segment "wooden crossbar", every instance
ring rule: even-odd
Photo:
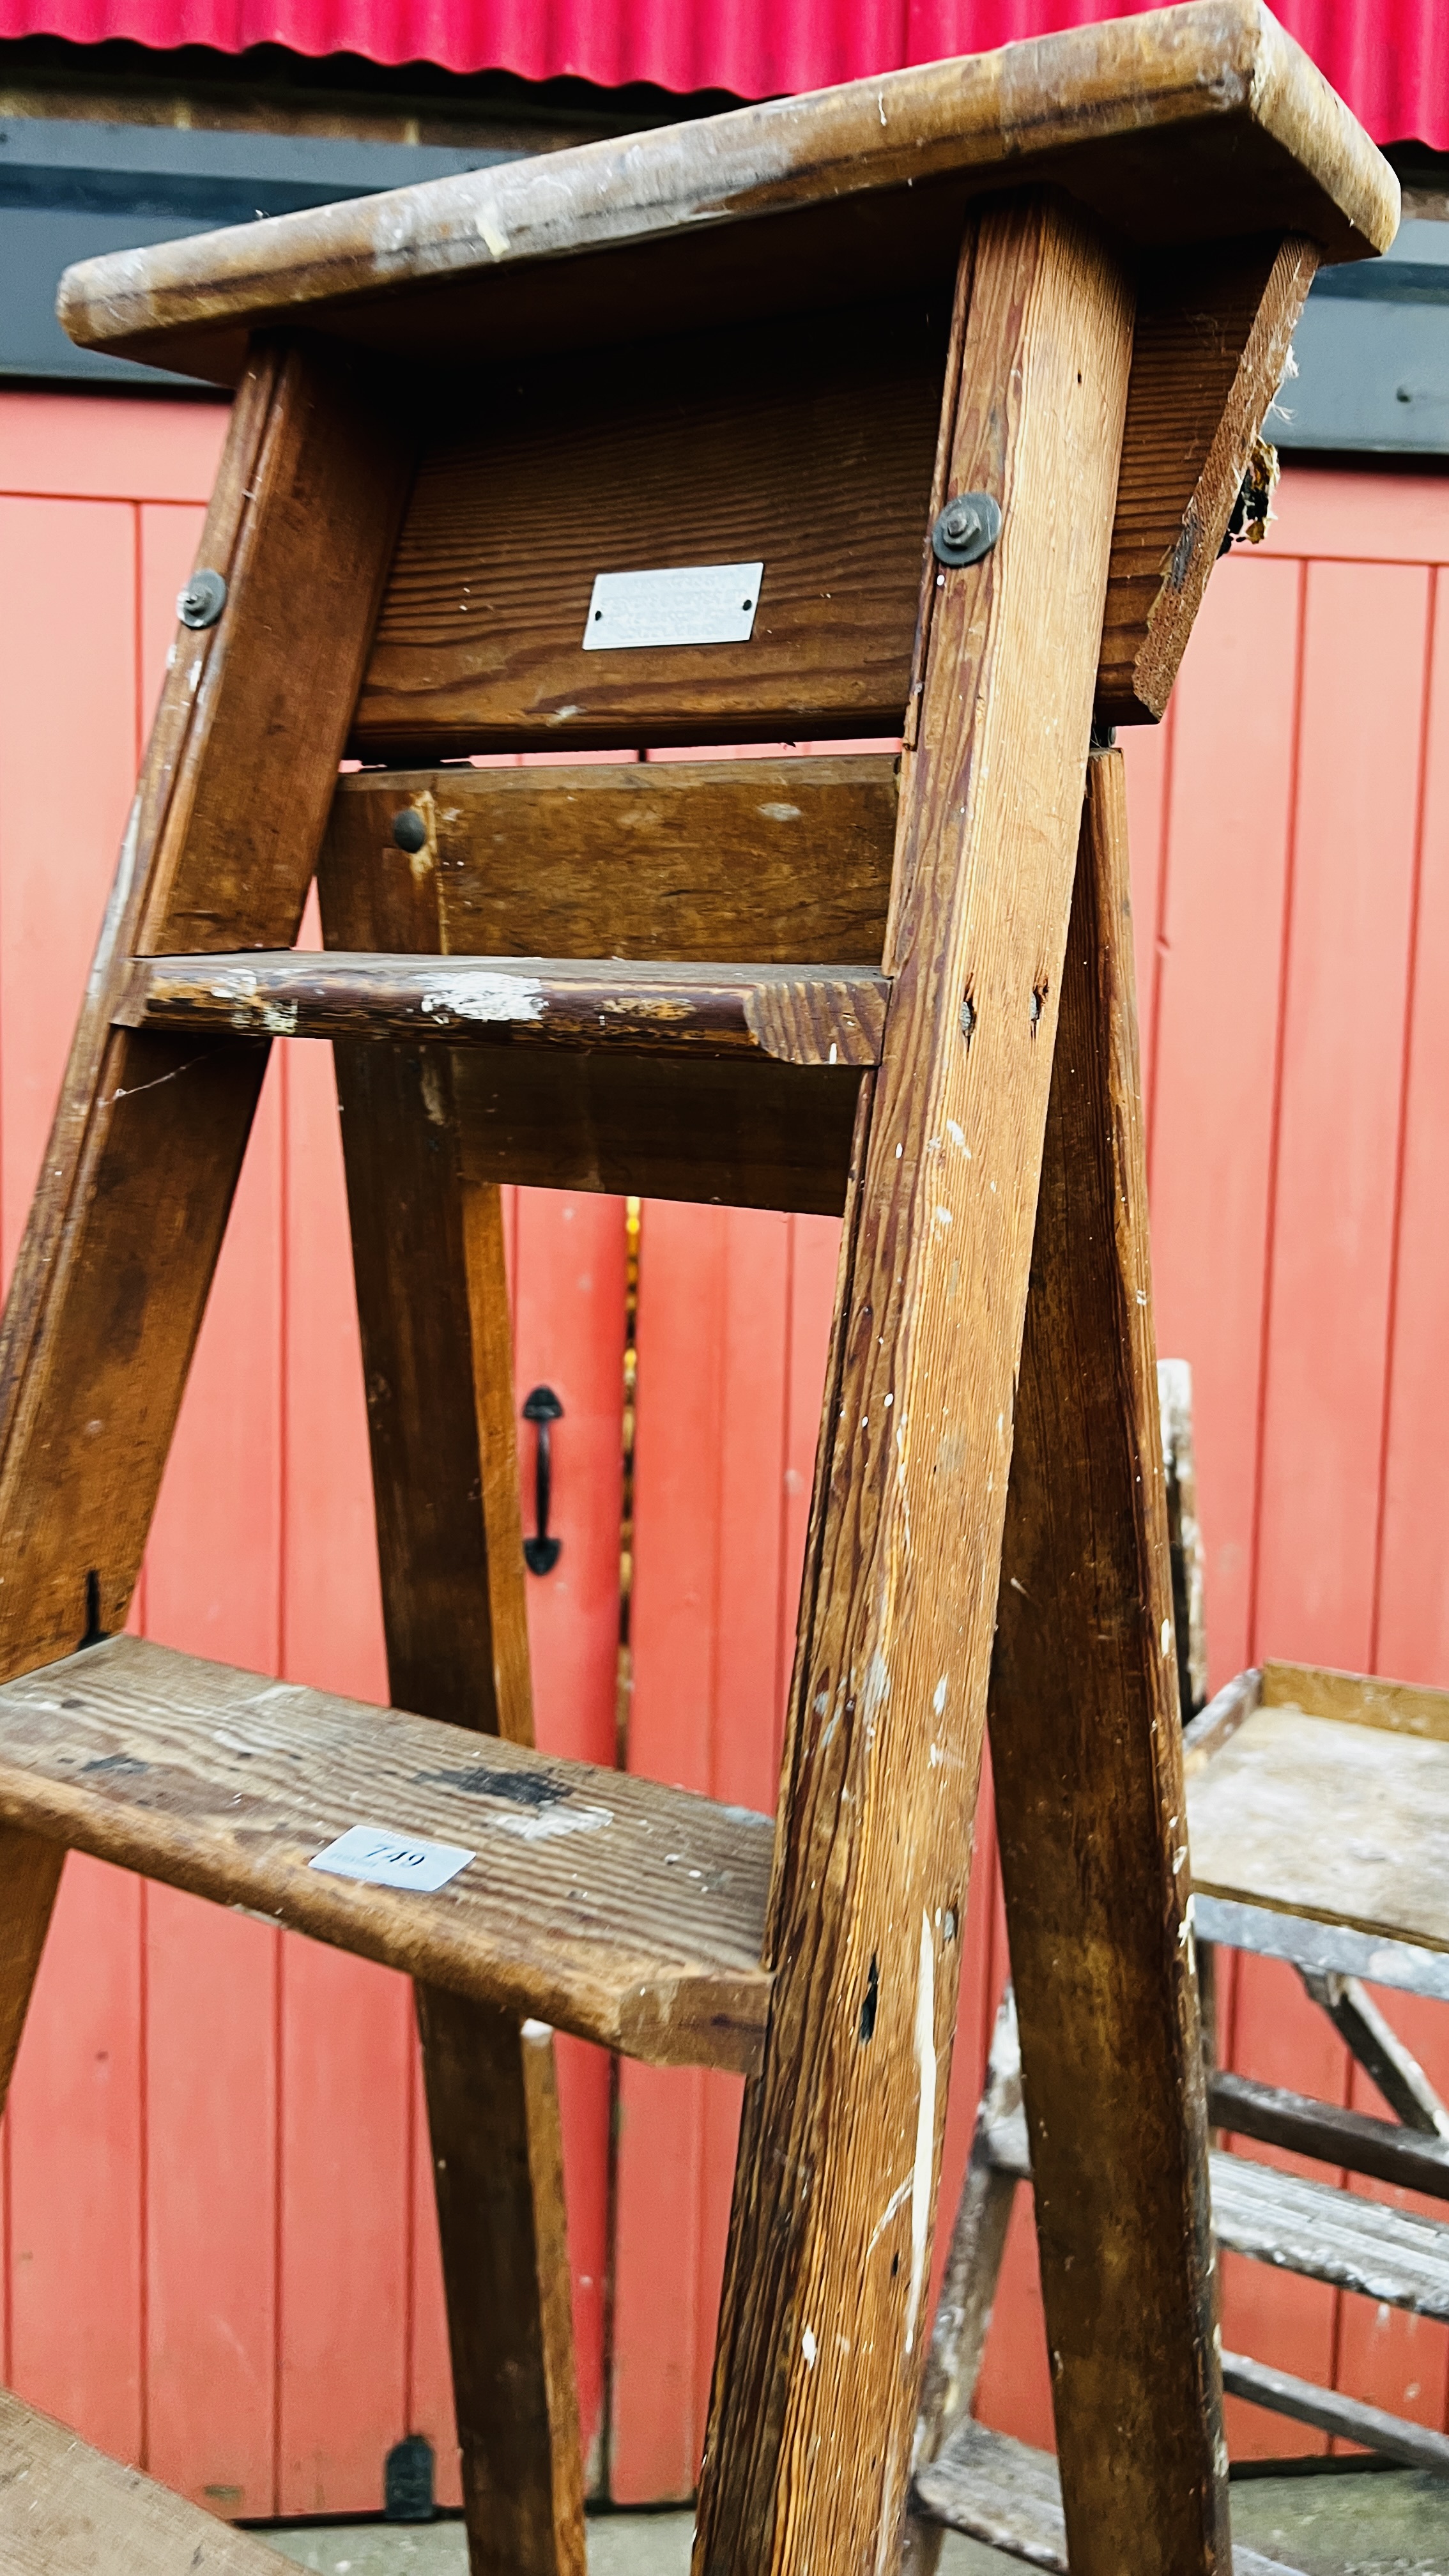
[[[796,1065],[868,1067],[878,1063],[889,991],[887,978],[863,968],[656,964],[628,966],[608,959],[416,958],[360,953],[324,955],[254,953],[243,957],[203,955],[137,960],[115,1012],[118,1026],[388,1041],[626,1049],[636,1054],[763,1057]]]

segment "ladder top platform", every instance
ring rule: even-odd
[[[61,281],[60,318],[76,343],[228,383],[239,378],[248,333],[281,323],[303,324],[378,353],[457,364],[537,349],[602,344],[725,319],[849,302],[954,268],[967,203],[1006,182],[1060,185],[1142,251],[1255,233],[1306,234],[1330,263],[1374,254],[1392,242],[1400,210],[1397,178],[1314,65],[1257,0],[1194,2],[721,115],[79,264]]]
[[[1367,1935],[1375,1941],[1449,1952],[1449,1692],[1287,1663],[1268,1663],[1228,1685],[1194,1723],[1186,1739],[1189,1820],[1194,1886],[1200,1896],[1296,1916]]]

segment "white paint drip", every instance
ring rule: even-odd
[[[536,1022],[544,1017],[545,1003],[541,984],[533,978],[474,973],[441,978],[424,994],[421,1006],[423,1013],[443,1021],[454,1019],[483,1023]]]
[[[810,2326],[806,2325],[802,2332],[801,2347],[807,2366],[811,2369],[815,2367],[818,2355],[818,2344],[816,2336]]]
[[[1161,1651],[1165,1657],[1171,1652],[1173,1640],[1171,1623],[1169,1619],[1164,1619],[1161,1630]]]
[[[912,2354],[927,2261],[929,2216],[934,2152],[936,2081],[936,2054],[934,2040],[934,1953],[929,1915],[923,1910],[921,1921],[920,1956],[914,2040],[919,2080],[918,2116],[911,2202],[912,2266],[906,2318],[905,2353]]]
[[[891,1686],[889,1669],[881,1652],[877,1650],[871,1655],[860,1697],[862,1712],[867,1719],[873,1718],[877,1710],[889,1698]]]
[[[430,1123],[439,1126],[446,1126],[448,1121],[448,1109],[440,1067],[426,1055],[421,1067],[420,1086],[426,1115]]]
[[[943,1714],[946,1706],[948,1690],[948,1676],[942,1675],[939,1679],[933,1693],[932,1702],[933,1710],[938,1717]]]
[[[796,805],[785,802],[772,801],[764,803],[757,808],[761,816],[772,821],[785,822],[801,819],[802,810]]]
[[[866,2248],[865,2261],[869,2259],[889,2223],[910,2195],[913,2188],[914,2176],[912,2172],[904,2178],[893,2193],[879,2219]]]
[[[612,1823],[612,1811],[600,1806],[561,1806],[527,1813],[505,1815],[491,1810],[482,1819],[486,1824],[531,1843],[599,1829]]]

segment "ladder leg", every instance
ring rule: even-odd
[[[1052,202],[1022,198],[984,217],[964,263],[936,489],[999,496],[1001,540],[979,565],[930,575],[919,723],[904,765],[887,967],[895,976],[869,1130],[847,1226],[807,1567],[766,1954],[776,1979],[764,2067],[746,2098],[695,2560],[697,2576],[856,2576],[897,2563],[924,2346],[932,2232],[999,1571],[1013,1404],[1131,349],[1131,300],[1115,261],[1079,217]],[[1176,2576],[1204,2562],[1182,2550]]]
[[[257,349],[240,389],[200,557],[230,585],[218,623],[199,633],[180,627],[0,1335],[0,1673],[7,1677],[71,1652],[86,1637],[123,1628],[266,1060],[266,1041],[136,1033],[110,1024],[133,953],[289,944],[296,932],[331,799],[408,480],[408,454],[348,362],[321,354]]]
[[[1073,2576],[1169,2576],[1229,2562],[1199,2009],[1193,1952],[1167,1518],[1159,1428],[1121,753],[1092,757],[1065,970],[1019,1386],[990,1718],[997,1819],[1021,2045],[1064,2506]]]
[[[464,1182],[450,1058],[442,1051],[370,1043],[336,1048],[373,1465],[391,1694],[395,1705],[526,1743],[533,1738],[515,1441],[511,1342],[498,1189]],[[439,2218],[472,2576],[585,2576],[582,2479],[557,2095],[551,2035],[479,2003],[421,1986],[416,1990]],[[368,883],[324,860],[319,883],[328,944],[437,952],[442,944],[434,878],[394,852]]]
[[[64,1862],[65,1846],[13,1827],[0,1828],[0,2113],[4,2106]]]

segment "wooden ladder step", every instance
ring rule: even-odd
[[[1055,2457],[993,2430],[968,2417],[960,2424],[937,2460],[916,2473],[915,2505],[924,2518],[959,2531],[1024,2562],[1066,2576],[1068,2561],[1059,2472]],[[1292,2576],[1292,2571],[1250,2549],[1239,2546],[1233,2550],[1233,2576]]]
[[[282,2576],[285,2560],[248,2535],[217,2521],[210,2513],[91,2448],[72,2432],[0,2389],[0,2562],[8,2576]]]
[[[1210,2158],[1214,2230],[1220,2247],[1419,2313],[1449,2320],[1449,2224],[1220,2151]]]
[[[131,1636],[117,1636],[0,1687],[0,1818],[148,1876],[245,1909],[443,1988],[496,2003],[648,2062],[756,2070],[762,2051],[771,1979],[759,1965],[773,1842],[771,1820],[632,1775],[547,1756],[491,1736],[204,1661]],[[466,1868],[435,1892],[360,1883],[309,1866],[324,1848],[356,1825],[474,1853]]]
[[[876,1065],[880,1058],[889,980],[869,966],[630,962],[621,960],[287,952],[144,957],[134,960],[114,1022],[130,1027],[325,1038],[436,1039],[451,1045],[525,1044],[723,1057],[754,1055],[800,1065]]]
[[[1449,2140],[1415,2131],[1401,2123],[1345,2109],[1227,2071],[1215,2070],[1209,2078],[1209,2117],[1215,2127],[1275,2145],[1401,2187],[1449,2201]]]
[[[1422,2314],[1449,2320],[1449,2223],[1387,2205],[1327,2183],[1304,2179],[1220,2149],[1210,2156],[1214,2232],[1220,2247]],[[1025,2114],[1022,2110],[983,2125],[986,2152],[993,2170],[1027,2182],[1031,2177]]]
[[[1303,2422],[1419,2470],[1449,2477],[1449,2437],[1431,2428],[1368,2405],[1337,2390],[1306,2381],[1226,2350],[1222,2357],[1224,2392],[1296,2421]]]

